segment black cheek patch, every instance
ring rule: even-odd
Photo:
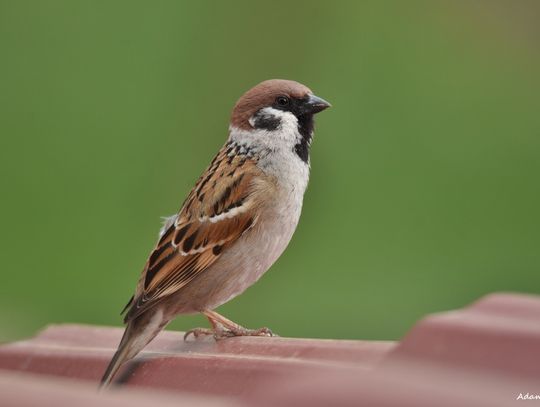
[[[271,131],[278,129],[281,123],[281,119],[275,116],[266,114],[256,114],[253,125],[257,129],[263,129]]]

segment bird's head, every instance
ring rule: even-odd
[[[313,116],[331,106],[328,102],[321,98],[314,95],[309,88],[297,82],[289,80],[271,79],[260,83],[242,95],[233,109],[231,120],[231,132],[237,131],[248,132],[255,138],[265,137],[265,142],[269,142],[268,137],[291,142],[295,147],[299,142],[306,153],[312,138],[314,125]]]

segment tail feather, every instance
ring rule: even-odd
[[[118,349],[115,353],[106,370],[100,382],[100,388],[108,387],[109,385],[121,366],[128,360],[127,355],[129,349],[127,345],[122,346],[121,344]]]
[[[110,384],[116,374],[123,364],[134,357],[162,330],[166,323],[162,320],[163,313],[158,309],[153,311],[151,316],[146,313],[131,321],[127,325],[117,350],[110,362],[100,382],[100,388],[105,388]]]

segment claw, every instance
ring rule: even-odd
[[[191,334],[196,339],[200,337],[201,336],[211,335],[215,335],[215,333],[213,330],[204,328],[195,328],[188,331],[184,334],[184,341],[186,341],[189,337]]]

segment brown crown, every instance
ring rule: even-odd
[[[253,129],[249,123],[249,118],[259,110],[264,107],[271,106],[274,102],[277,96],[283,95],[293,98],[302,98],[311,93],[311,90],[305,86],[297,82],[289,80],[271,79],[262,82],[249,90],[240,97],[233,110],[231,118],[231,126],[247,130]]]

